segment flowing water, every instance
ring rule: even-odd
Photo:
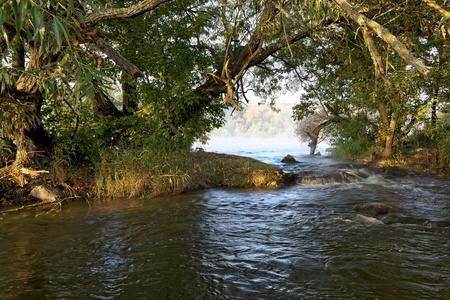
[[[0,220],[0,299],[450,299],[450,185],[448,180],[424,177],[389,177],[373,174],[363,169],[322,157],[313,158],[292,153],[299,163],[286,165],[278,163],[287,152],[266,152],[238,153],[280,165],[285,170],[304,175],[307,180],[279,190],[210,189],[192,193],[148,199],[129,199],[91,203],[73,203],[64,207],[60,213],[38,215],[34,212],[3,215]],[[353,206],[378,204],[389,208],[389,212],[376,218],[360,215],[353,210]]]

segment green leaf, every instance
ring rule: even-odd
[[[4,31],[2,26],[2,30],[3,36],[7,45],[7,47],[11,49],[12,47],[11,43],[10,42],[7,34],[5,30]]]
[[[6,15],[5,10],[1,9],[3,10],[0,10],[0,27],[2,26],[4,21],[5,21],[6,17]]]
[[[54,19],[53,22],[53,27],[55,35],[55,37],[58,47],[58,51],[61,47],[61,35],[57,19]]]
[[[31,15],[32,15],[34,19],[34,23],[35,29],[32,39],[36,38],[41,28],[41,24],[43,24],[43,22],[41,22],[42,18],[42,16],[40,13],[40,6],[36,5],[34,5],[31,11]]]
[[[56,20],[62,30],[62,32],[66,40],[67,44],[71,47],[70,39],[69,39],[67,26],[62,24],[59,20]]]

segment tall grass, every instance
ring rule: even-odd
[[[188,185],[190,178],[187,172],[186,162],[184,158],[186,153],[180,152],[162,155],[145,149],[122,149],[118,150],[113,150],[102,153],[101,161],[96,165],[95,180],[95,192],[98,197],[131,197],[143,195],[155,196],[161,194],[182,192]]]
[[[175,193],[212,186],[247,187],[265,187],[274,182],[284,181],[284,175],[279,168],[249,158],[202,152],[179,151],[170,153],[156,153],[151,151],[138,149],[120,149],[103,153],[101,161],[96,165],[95,180],[95,191],[97,197],[121,197],[152,196]]]

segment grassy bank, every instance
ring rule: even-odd
[[[427,175],[450,176],[450,158],[447,153],[435,148],[419,148],[406,151],[405,149],[398,150],[389,159],[382,159],[370,153],[365,153],[353,157],[345,152],[334,151],[330,154],[336,158],[346,160],[362,162],[367,163],[373,167],[387,173],[393,172],[398,174],[390,174],[393,175],[399,175],[418,174]]]
[[[231,155],[203,152],[189,152],[185,151],[161,155],[151,152],[139,150],[127,150],[123,151],[111,151],[103,154],[100,161],[92,165],[71,165],[69,161],[60,158],[54,160],[48,169],[49,173],[39,178],[31,179],[22,188],[7,179],[0,183],[0,199],[2,205],[15,204],[21,204],[34,201],[28,195],[33,187],[41,185],[48,185],[64,190],[66,195],[72,197],[77,196],[89,198],[123,198],[143,196],[150,197],[165,194],[174,194],[211,187],[260,188],[278,188],[295,179],[293,175],[284,173],[277,167],[250,158]]]
[[[390,174],[393,175],[397,175],[418,174],[427,175],[450,176],[450,171],[449,158],[445,155],[443,155],[433,149],[424,148],[420,148],[413,151],[403,153],[399,152],[395,154],[390,158],[384,160],[378,159],[368,160],[375,166],[386,171],[386,173],[397,172],[393,170],[404,170],[397,174]]]
[[[96,169],[94,190],[97,197],[132,197],[144,195],[153,196],[164,194],[170,194],[210,187],[232,187],[247,188],[252,187],[275,188],[292,179],[290,175],[284,173],[277,167],[249,158],[230,155],[204,152],[186,152],[174,153],[161,157],[148,153],[123,153],[111,154],[103,159]]]

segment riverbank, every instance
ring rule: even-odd
[[[41,201],[29,195],[33,188],[40,186],[50,186],[60,190],[63,199],[126,198],[143,196],[150,197],[166,194],[174,194],[212,187],[255,188],[266,188],[270,189],[279,188],[295,180],[294,175],[283,172],[280,168],[248,157],[199,151],[174,155],[164,160],[158,160],[158,164],[150,165],[148,161],[139,156],[128,157],[122,156],[122,164],[116,159],[104,159],[102,163],[95,166],[60,164],[49,169],[48,173],[36,178],[28,178],[27,184],[20,186],[10,180],[2,180],[0,190],[0,207],[31,205]]]
[[[381,159],[369,158],[361,161],[368,164],[372,168],[387,175],[395,175],[399,176],[416,175],[446,177],[450,177],[450,166],[442,165],[438,163],[439,157],[426,149],[418,149],[415,153],[407,155],[408,154],[397,154],[388,159]]]
[[[93,165],[72,165],[65,161],[60,160],[52,163],[47,173],[37,178],[29,178],[24,186],[20,186],[9,180],[3,180],[0,184],[0,207],[6,208],[33,205],[42,201],[30,196],[31,190],[38,186],[47,186],[59,189],[62,193],[59,199],[103,199],[108,198],[153,197],[166,194],[178,194],[183,192],[215,187],[250,188],[279,188],[295,180],[295,175],[284,172],[278,167],[247,157],[209,152],[199,151],[179,153],[158,158],[149,157],[142,153],[116,153],[112,156],[105,157],[100,163]],[[360,160],[365,164],[375,173],[398,176],[419,175],[448,177],[448,173],[443,172],[432,167],[431,158],[415,156],[411,157],[394,158],[387,160]]]

